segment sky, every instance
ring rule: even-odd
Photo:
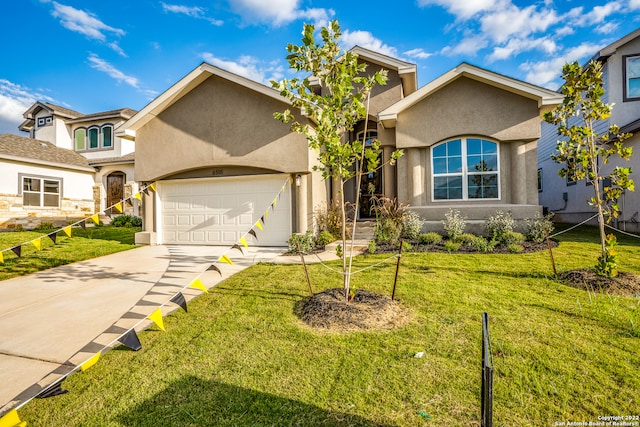
[[[0,17],[0,132],[28,136],[18,130],[24,112],[36,101],[48,102],[88,114],[122,108],[141,109],[200,64],[206,62],[264,84],[291,76],[286,59],[286,44],[300,44],[303,23],[313,23],[318,28],[336,18],[342,29],[341,44],[345,50],[358,45],[417,65],[419,88],[461,63],[465,62],[553,90],[560,88],[562,65],[568,61],[585,62],[603,47],[640,28],[640,0],[543,0],[539,1],[493,0],[399,0],[393,1],[261,0],[11,0],[2,3]]]

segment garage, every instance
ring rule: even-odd
[[[251,229],[256,231],[257,241],[250,235],[245,236],[250,245],[271,246],[286,246],[292,231],[291,194],[288,174],[274,174],[272,175],[260,175],[159,181],[157,187],[158,206],[157,213],[158,235],[160,244],[202,245],[233,245]],[[264,216],[264,232],[253,225]],[[274,199],[278,200],[272,209]],[[268,216],[264,214],[268,209]]]

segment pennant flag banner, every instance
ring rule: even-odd
[[[100,221],[99,219],[99,215],[97,214],[95,214],[90,217],[96,225],[98,225]]]
[[[203,291],[204,293],[208,293],[208,291],[207,289],[204,285],[200,278],[198,278],[191,282],[190,286],[196,289],[199,289]]]
[[[251,235],[257,240],[257,237],[256,232],[252,229],[247,233]]]
[[[81,364],[80,368],[83,372],[87,370],[97,363],[101,355],[101,351],[100,351],[86,361]]]
[[[42,249],[41,244],[41,239],[39,238],[32,240],[31,242],[38,251],[40,251]]]
[[[276,197],[273,201],[272,206],[273,204],[274,210],[277,205],[277,199]]]
[[[44,391],[37,395],[38,398],[42,399],[56,396],[67,393],[69,391],[62,389],[61,385],[63,381],[66,377],[63,377],[62,379],[56,382],[44,390]]]
[[[264,229],[260,220],[256,222],[255,225],[258,228],[262,231],[264,231]]]
[[[67,226],[62,229],[65,234],[69,237],[71,237],[71,232],[72,234],[71,227],[72,226]]]
[[[134,351],[139,351],[142,347],[139,339],[134,329],[131,329],[118,340],[124,345]]]
[[[138,192],[134,194],[134,196],[138,201],[142,201],[142,198],[140,192]]]
[[[19,245],[12,248],[10,249],[19,257],[21,257],[21,250],[22,246],[20,245]]]
[[[248,248],[248,243],[245,237],[244,236],[239,239],[239,243],[240,243],[246,248]]]
[[[149,188],[154,192],[156,192],[156,185],[157,184],[153,183],[149,185]]]
[[[79,225],[84,229],[86,229],[86,224],[85,222],[87,221],[82,220],[84,221],[79,222]]]
[[[171,298],[170,301],[181,307],[185,312],[188,312],[187,307],[186,301],[183,294],[179,292]]]
[[[46,236],[49,237],[52,241],[55,245],[56,244],[57,234],[56,232],[52,233],[51,233]]]
[[[1,418],[0,419],[0,427],[23,427],[28,424],[25,422],[20,420],[18,413],[16,409],[12,409]]]
[[[234,244],[231,248],[231,249],[235,249],[239,250],[244,256],[244,252],[241,246],[236,243],[237,244]]]
[[[208,267],[207,271],[215,271],[219,273],[222,276],[221,270],[214,264],[213,264],[209,267]]]
[[[219,261],[226,263],[230,265],[234,265],[233,261],[226,255],[222,255],[219,259]]]
[[[123,207],[121,202],[119,202],[115,204],[114,207],[119,213],[122,213],[123,211]]]
[[[265,211],[264,218],[268,219],[269,213],[269,209],[268,209]]]
[[[4,259],[1,251],[0,253],[0,263],[4,263]]]
[[[163,331],[165,331],[165,329],[163,323],[162,312],[160,308],[158,308],[152,313],[147,317],[154,322],[157,326],[157,327]]]

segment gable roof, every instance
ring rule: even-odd
[[[413,93],[417,90],[417,68],[416,64],[410,63],[355,45],[350,51],[354,53],[367,62],[373,63],[398,72],[402,82],[404,96],[407,96]]]
[[[135,160],[135,152],[131,152],[123,156],[105,158],[89,159],[88,162],[91,166],[100,166],[118,164],[133,164]]]
[[[95,172],[94,168],[90,167],[88,161],[85,157],[70,150],[57,147],[52,143],[11,134],[2,134],[0,137],[0,159],[33,163],[58,168],[63,168],[79,170],[89,172]]]
[[[106,119],[115,118],[127,120],[133,116],[137,113],[137,111],[129,108],[123,108],[119,109],[83,115],[77,118],[65,121],[68,123],[79,123],[87,121],[103,120]]]
[[[636,30],[621,38],[600,50],[592,59],[596,60],[601,59],[605,59],[612,55],[616,52],[618,48],[632,41],[640,36],[640,28]]]
[[[462,77],[466,77],[513,93],[537,101],[539,108],[555,106],[561,103],[563,99],[562,95],[554,91],[537,86],[490,71],[463,62],[458,66],[427,84],[414,93],[392,105],[379,113],[378,118],[385,128],[394,128],[398,114],[411,107],[425,98]]]
[[[118,127],[116,131],[116,136],[126,139],[135,140],[136,131],[176,102],[211,76],[217,76],[284,103],[291,104],[288,100],[280,95],[278,91],[257,82],[219,68],[208,63],[203,62],[188,74],[164,92],[157,97],[127,121]]]
[[[46,102],[36,102],[28,109],[22,114],[25,119],[33,119],[38,112],[44,109],[48,111],[52,114],[55,114],[67,118],[76,118],[82,116],[84,114],[70,109]]]

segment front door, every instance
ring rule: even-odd
[[[107,195],[106,200],[106,209],[114,205],[119,202],[123,201],[124,197],[124,192],[125,174],[121,172],[114,172],[107,176],[107,187],[106,191]],[[119,213],[116,209],[111,209],[110,213],[117,214]]]
[[[375,213],[372,209],[374,202],[374,198],[380,198],[383,196],[382,181],[382,173],[381,169],[376,169],[378,170],[366,173],[362,176],[360,190],[360,201],[359,218],[362,219],[375,217]],[[381,163],[379,160],[379,166]]]

